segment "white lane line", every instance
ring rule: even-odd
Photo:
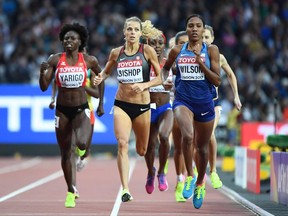
[[[115,202],[111,213],[110,216],[117,216],[120,208],[121,204],[122,186],[120,186]],[[136,159],[132,159],[131,161],[130,159],[130,165],[129,180],[127,181],[130,181],[130,179],[134,170],[136,163]]]
[[[272,216],[274,215],[268,212],[251,202],[246,199],[236,192],[232,190],[224,185],[223,185],[221,189],[219,191],[237,203],[238,203],[243,206],[257,215],[266,216]]]
[[[0,174],[4,174],[6,173],[13,172],[25,169],[27,169],[36,165],[40,163],[41,162],[41,158],[37,157],[33,158],[27,161],[23,162],[22,163],[9,166],[8,166],[1,168],[0,169]]]
[[[48,182],[58,178],[63,175],[62,169],[50,175],[32,183],[13,192],[6,195],[2,197],[0,197],[0,202],[2,202],[20,194],[32,189]]]

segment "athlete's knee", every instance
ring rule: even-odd
[[[169,144],[169,134],[165,133],[159,133],[159,135],[160,143],[163,144],[164,143],[165,144]]]
[[[138,148],[137,146],[136,151],[139,156],[145,156],[146,152],[147,152],[147,148],[143,146],[139,147]]]
[[[192,145],[193,143],[193,134],[186,134],[188,135],[183,135],[183,143],[186,145]]]
[[[196,147],[196,152],[201,155],[204,155],[208,154],[208,147],[205,145],[200,145]]]
[[[180,156],[181,154],[182,156],[182,148],[174,148],[174,155]]]
[[[124,139],[119,138],[118,141],[118,151],[127,151],[128,153],[128,141]]]

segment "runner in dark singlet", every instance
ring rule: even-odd
[[[133,199],[128,187],[129,169],[128,146],[131,131],[133,128],[136,139],[136,150],[139,155],[143,156],[146,154],[148,142],[150,126],[150,118],[151,114],[150,109],[150,99],[149,88],[161,84],[160,68],[155,50],[148,45],[140,43],[140,38],[142,34],[142,27],[141,20],[137,17],[133,17],[126,19],[123,30],[126,41],[124,45],[114,49],[111,52],[107,63],[104,69],[95,80],[95,84],[99,84],[111,74],[115,67],[117,70],[117,78],[119,82],[119,86],[116,95],[114,106],[114,130],[116,138],[118,142],[118,157],[117,155],[118,168],[122,185],[122,201],[125,202],[130,201]],[[150,81],[150,67],[153,66],[156,75],[155,79]]]

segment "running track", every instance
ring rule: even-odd
[[[174,198],[175,178],[174,162],[170,160],[169,170],[167,176],[169,184],[169,190],[165,192],[161,192],[157,189],[158,184],[157,180],[155,191],[150,195],[147,194],[144,187],[147,173],[144,158],[130,158],[130,191],[135,199],[131,202],[127,203],[120,202],[120,181],[118,173],[116,159],[94,158],[90,158],[87,165],[82,171],[77,173],[77,185],[80,195],[75,208],[68,209],[64,207],[64,202],[66,195],[66,188],[60,164],[60,157],[54,157],[48,158],[44,157],[24,158],[17,159],[0,157],[0,216],[56,216],[107,216],[111,215],[132,216],[155,216],[216,215],[257,215],[237,202],[222,189],[214,190],[207,182],[206,195],[202,208],[198,210],[194,208],[190,199],[185,203],[176,203]]]

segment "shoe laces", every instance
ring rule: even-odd
[[[192,181],[192,178],[186,178],[185,184],[185,188],[186,190],[190,190],[191,185]]]
[[[147,184],[149,185],[153,185],[154,180],[154,176],[149,176],[148,174],[147,179]]]
[[[201,194],[203,199],[203,193],[205,189],[205,187],[203,186],[197,186],[195,190],[195,194],[197,194],[197,199],[200,199]]]
[[[220,179],[218,175],[218,174],[213,172],[211,175],[211,179],[215,181],[219,180]]]
[[[159,174],[159,180],[160,184],[165,184],[165,175],[163,174]]]

